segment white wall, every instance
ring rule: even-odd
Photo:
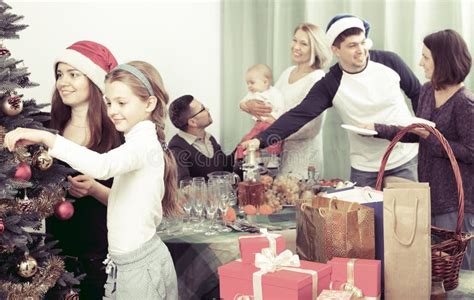
[[[220,6],[219,0],[188,0],[120,1],[24,1],[12,0],[7,2],[12,8],[10,12],[24,16],[23,23],[30,27],[20,32],[20,40],[7,40],[3,43],[11,52],[13,57],[24,60],[24,64],[31,73],[30,80],[39,83],[39,87],[24,90],[25,99],[33,98],[42,103],[49,103],[54,83],[53,62],[58,53],[74,42],[85,39],[103,43],[112,51],[120,63],[132,60],[143,60],[151,63],[160,71],[171,99],[187,94],[192,94],[210,108],[215,123],[208,130],[219,138],[220,116]],[[177,130],[168,122],[166,137],[170,138]]]

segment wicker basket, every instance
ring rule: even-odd
[[[469,241],[474,237],[468,233],[461,232],[464,215],[464,193],[462,184],[462,180],[458,165],[452,150],[447,141],[438,130],[430,126],[423,124],[413,124],[402,129],[398,133],[390,143],[382,160],[377,179],[376,189],[381,190],[383,180],[384,170],[390,154],[397,143],[407,132],[416,128],[423,128],[427,130],[438,139],[447,153],[452,166],[457,184],[459,204],[458,205],[458,215],[456,229],[455,231],[448,230],[432,226],[431,229],[432,236],[436,236],[441,242],[432,245],[432,276],[437,276],[444,279],[444,286],[446,290],[450,290],[454,289],[458,286],[459,272],[462,261]]]

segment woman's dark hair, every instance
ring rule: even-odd
[[[102,94],[99,88],[88,78],[89,84],[89,104],[87,113],[87,117],[90,135],[88,144],[84,146],[90,149],[100,153],[106,152],[120,145],[121,143],[120,133],[115,128],[112,122],[108,117],[106,107],[102,97]],[[71,107],[64,104],[57,89],[55,89],[52,97],[51,116],[50,127],[57,130],[62,134],[71,116]]]
[[[463,82],[466,77],[469,73],[471,68],[472,59],[467,46],[460,34],[453,30],[448,29],[433,33],[425,37],[423,41],[424,45],[430,50],[434,64],[434,70],[431,79],[433,87],[437,90],[442,89],[449,85],[453,85]]]

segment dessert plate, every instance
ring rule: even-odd
[[[345,129],[361,135],[365,135],[370,136],[379,134],[376,132],[378,131],[366,129],[362,128],[347,124],[342,124],[341,127]]]

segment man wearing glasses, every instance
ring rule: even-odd
[[[191,95],[185,95],[178,98],[171,103],[169,107],[169,113],[172,124],[180,131],[170,140],[169,146],[175,157],[178,167],[178,182],[182,179],[193,177],[206,177],[206,175],[214,171],[232,171],[233,163],[233,155],[225,155],[214,137],[204,130],[212,123],[212,118],[207,108]]]

